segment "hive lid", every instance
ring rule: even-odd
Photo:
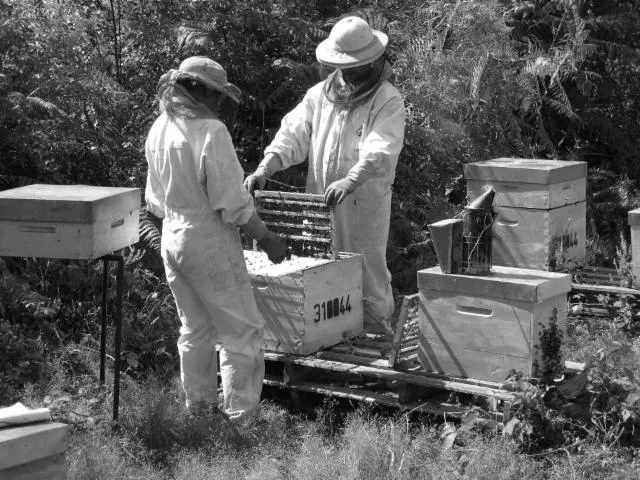
[[[92,223],[140,208],[140,192],[138,188],[90,186],[84,185],[61,185],[35,184],[0,192],[0,220],[57,222]]]
[[[587,167],[586,162],[574,161],[539,159],[499,158],[480,162],[469,163],[464,166],[464,177],[468,180],[500,181],[511,182],[541,184],[551,184],[579,178],[586,177]]]
[[[628,212],[628,224],[631,225],[639,225],[640,223],[640,208],[636,209],[635,209]]]
[[[491,274],[485,276],[450,274],[443,274],[438,266],[418,271],[418,284],[421,291],[433,290],[474,296],[490,297],[540,303],[546,299],[567,293],[571,290],[571,276],[567,274],[499,266],[493,266]]]

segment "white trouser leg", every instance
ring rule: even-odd
[[[264,320],[258,311],[252,289],[249,283],[243,283],[230,290],[216,291],[203,282],[196,286],[200,298],[215,320],[216,330],[221,347],[220,354],[220,362],[225,412],[232,418],[238,418],[256,409],[259,403],[264,375],[264,361],[263,352]]]
[[[217,367],[215,346],[216,342],[216,330],[211,317],[196,292],[190,285],[186,277],[178,272],[166,269],[168,283],[172,291],[182,325],[180,329],[181,334],[177,343],[180,357],[181,376],[182,384],[186,397],[186,404],[188,409],[195,412],[208,403],[215,402],[217,398]]]
[[[259,404],[265,370],[262,339],[255,331],[239,337],[227,337],[220,352],[220,366],[224,396],[224,410],[233,419],[253,412]]]

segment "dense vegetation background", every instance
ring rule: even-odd
[[[0,0],[0,190],[37,182],[144,187],[146,168],[143,152],[144,138],[157,113],[156,84],[161,74],[189,55],[206,54],[226,66],[230,80],[243,90],[242,108],[231,134],[246,172],[252,172],[283,117],[311,86],[327,74],[315,61],[314,48],[341,16],[354,13],[389,34],[394,83],[403,95],[408,115],[405,144],[397,170],[388,258],[396,296],[416,292],[416,271],[436,263],[426,239],[426,224],[451,216],[465,203],[464,163],[506,156],[581,160],[588,163],[588,263],[622,268],[629,259],[627,211],[640,205],[638,182],[640,178],[640,10],[635,0],[433,0],[315,0]],[[64,389],[78,393],[82,375],[88,375],[87,354],[96,358],[100,288],[99,263],[0,258],[0,405],[16,400],[54,374]],[[144,216],[140,244],[126,251],[125,339],[123,352],[128,378],[175,377],[177,318],[155,251],[159,236],[152,220]],[[615,360],[640,347],[635,343],[599,345],[599,361],[608,367],[600,372],[601,402],[614,397],[617,403],[606,411],[621,426],[619,441],[638,421],[640,389],[636,374]],[[305,169],[282,172],[267,186],[273,189],[300,190]],[[540,424],[552,421],[536,402],[526,406]]]

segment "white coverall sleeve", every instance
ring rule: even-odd
[[[308,91],[302,101],[282,119],[281,126],[274,139],[271,143],[265,150],[265,156],[268,157],[268,154],[277,154],[282,164],[281,168],[285,169],[303,162],[307,157],[309,151],[312,128],[312,123],[314,112],[314,103],[310,91]]]
[[[363,139],[358,161],[350,170],[347,177],[357,185],[361,185],[371,178],[378,177],[385,177],[392,174],[395,170],[398,156],[403,145],[406,114],[401,96],[393,96],[374,114],[369,133],[365,139]]]
[[[205,143],[203,150],[207,192],[210,206],[215,211],[220,211],[222,219],[225,223],[241,226],[246,224],[255,212],[253,200],[243,184],[244,174],[236,155],[230,135],[226,128],[222,127],[214,129]]]
[[[145,202],[147,206],[147,211],[159,218],[164,218],[165,214],[165,194],[164,189],[151,153],[149,149],[148,142],[145,142],[145,153],[148,165],[148,170],[145,191]]]

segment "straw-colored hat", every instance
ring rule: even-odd
[[[316,50],[316,57],[320,63],[337,68],[350,68],[373,62],[383,54],[388,44],[388,36],[382,32],[371,28],[366,21],[358,17],[353,16],[342,19],[335,24],[330,33],[328,38],[320,43]]]
[[[195,56],[185,59],[179,66],[179,78],[192,78],[207,87],[222,93],[239,103],[240,99],[240,89],[236,86],[228,82],[226,73],[223,67],[218,63],[208,57],[200,56]]]

